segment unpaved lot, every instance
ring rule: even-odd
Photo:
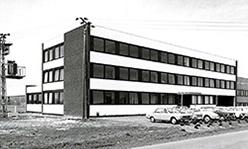
[[[202,136],[211,135],[232,131],[247,129],[248,125],[247,121],[233,122],[230,126],[228,122],[224,122],[221,127],[217,122],[208,127],[205,123],[196,129],[193,124],[183,126],[164,123],[151,123],[143,116],[116,117],[98,118],[92,118],[86,121],[74,120],[63,117],[45,116],[29,114],[30,115],[24,114],[15,119],[0,119],[0,148],[59,148],[57,149],[66,148],[129,148],[133,147],[166,142]]]

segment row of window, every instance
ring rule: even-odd
[[[62,67],[57,67],[59,68],[48,69],[50,70],[45,70],[43,73],[43,83],[48,83],[52,82],[63,81],[64,79],[64,68]]]
[[[62,44],[58,44],[60,45],[56,45],[56,46],[43,51],[43,62],[46,62],[54,60],[59,58],[64,57],[64,45]]]
[[[215,104],[216,104],[216,100],[214,96],[205,96],[199,95],[197,96],[193,95],[192,97],[191,104],[194,105],[201,105],[205,104],[203,105],[212,104],[210,105]]]
[[[237,96],[239,96],[248,97],[248,90],[237,90]]]
[[[31,94],[27,94],[27,104],[41,104],[42,102],[42,97],[41,93],[29,93]]]
[[[43,103],[46,104],[63,104],[64,98],[64,94],[63,90],[60,90],[56,91],[47,91],[43,93],[44,98]]]
[[[145,93],[133,92],[115,91],[111,91],[95,90],[91,90],[91,96],[90,103],[93,104],[148,104],[176,104],[180,103],[179,101],[180,97],[178,95],[174,94],[170,94],[162,93],[163,94],[155,93]]]
[[[211,71],[222,72],[222,73],[235,74],[235,67],[233,66],[218,63],[200,59],[171,53],[166,52],[138,46],[128,44],[106,39],[95,37],[93,37],[93,48],[92,50],[99,52],[103,52],[113,54],[132,57],[142,59],[148,60],[165,63],[172,64],[189,67],[203,69]]]
[[[207,87],[214,88],[231,89],[235,89],[235,84],[233,81],[221,80],[216,79],[208,78],[193,76],[184,75],[161,72],[145,70],[132,68],[123,67],[107,65],[99,64],[91,64],[91,77],[96,78],[110,79],[121,80],[135,81],[146,82],[157,83],[168,84],[183,85],[192,86]]]
[[[95,90],[91,90],[91,96],[90,103],[93,104],[105,104],[109,105],[114,104],[131,104],[131,105],[135,104],[154,105],[152,104],[170,105],[174,105],[174,104],[178,105],[182,102],[180,102],[181,98],[180,95],[168,93],[157,93],[139,92],[135,92],[117,91],[113,91]],[[214,96],[210,96],[206,95],[205,96],[201,95],[202,96],[192,96],[190,103],[193,104],[215,104],[216,102]],[[189,99],[185,99],[183,100],[187,100]]]
[[[248,106],[248,103],[244,102],[241,102],[237,103],[237,106]]]

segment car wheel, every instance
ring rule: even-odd
[[[211,119],[210,116],[206,115],[206,117],[205,115],[203,119],[205,123],[209,123]]]
[[[150,121],[153,123],[157,122],[155,121],[157,120],[153,117],[150,117]]]
[[[173,117],[171,118],[171,122],[174,126],[177,122],[177,119]]]

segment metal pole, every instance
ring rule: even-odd
[[[5,45],[5,41],[6,35],[9,35],[7,34],[2,34],[0,38],[1,38],[1,48],[0,52],[1,60],[1,87],[2,95],[1,93],[2,104],[1,102],[2,106],[2,111],[3,115],[5,115],[6,109],[6,83],[5,68],[5,59],[3,51],[4,51]]]

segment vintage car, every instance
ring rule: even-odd
[[[236,117],[234,112],[233,111],[229,111],[227,107],[216,107],[215,112],[216,113],[220,116],[220,119],[227,120],[236,120]]]
[[[192,114],[188,113],[182,113],[175,109],[171,108],[157,108],[154,112],[146,114],[146,117],[152,122],[160,121],[164,121],[171,122],[173,124],[175,124],[179,122],[189,122],[191,120],[192,116]]]
[[[243,119],[248,116],[248,113],[246,109],[242,107],[230,107],[226,109],[228,110],[227,111],[235,113],[235,117],[238,119]]]
[[[206,108],[202,107],[198,109],[191,109],[193,112],[193,119],[197,121],[203,120],[205,123],[209,123],[212,120],[217,120],[221,117],[214,111],[214,108]]]

